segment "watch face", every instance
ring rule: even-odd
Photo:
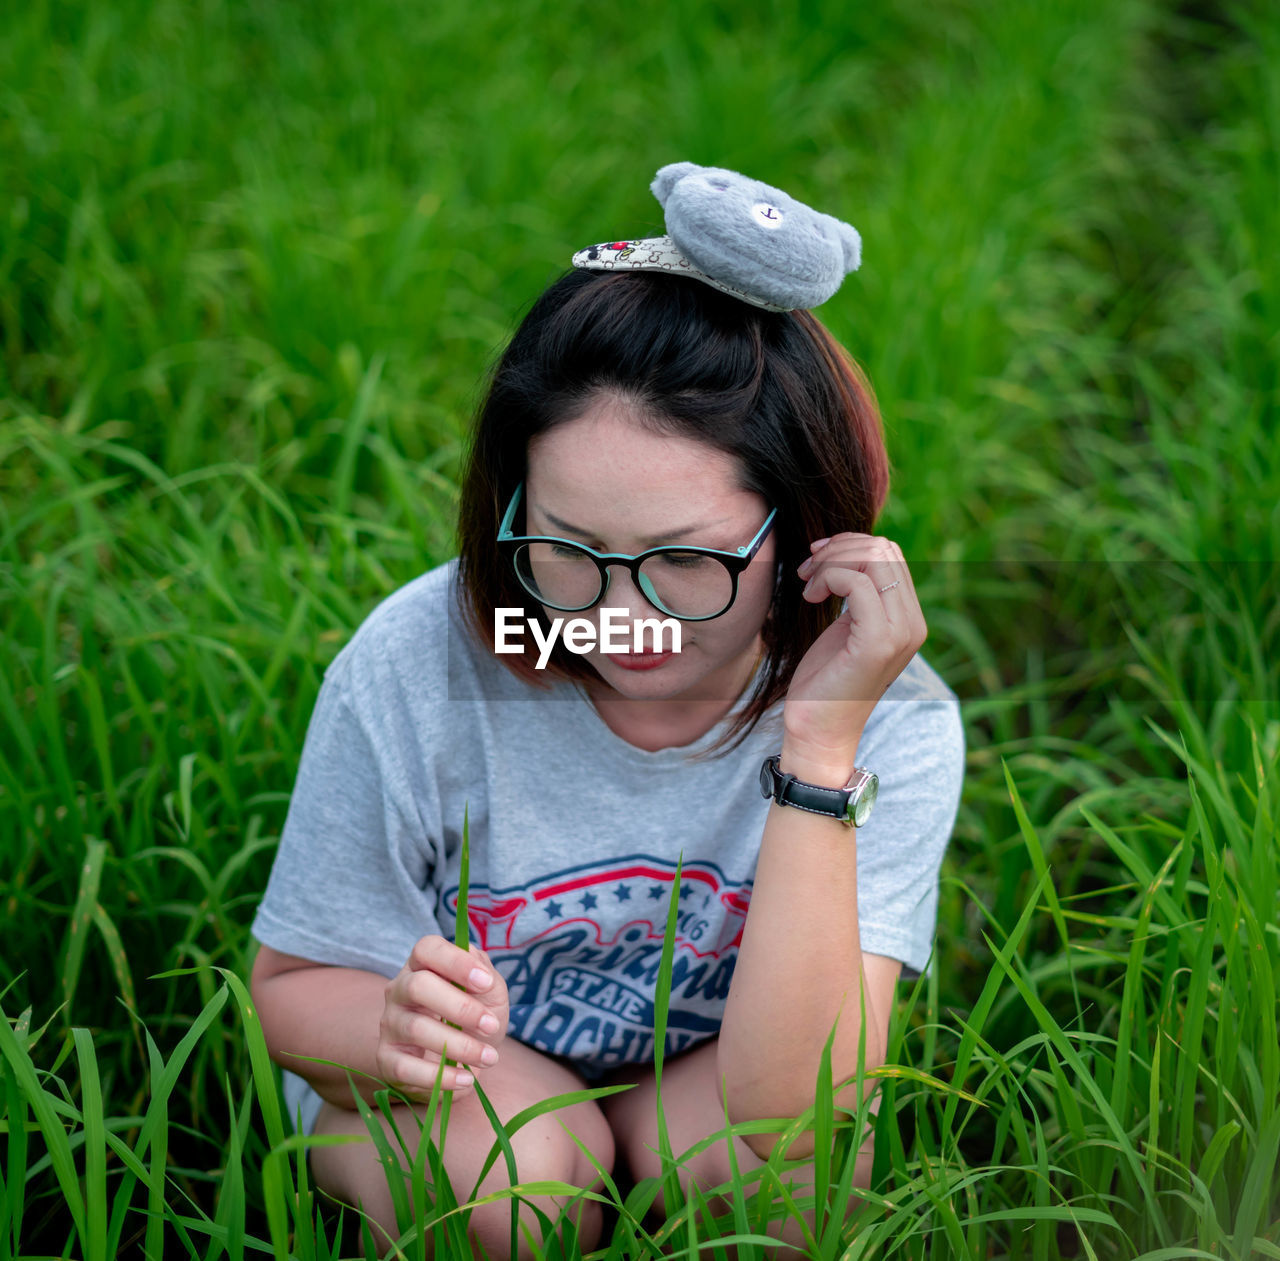
[[[868,778],[860,794],[854,807],[854,827],[862,827],[869,817],[878,792],[878,777],[872,773]]]

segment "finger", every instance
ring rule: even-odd
[[[474,1083],[474,1073],[447,1065],[441,1069],[439,1059],[428,1060],[407,1050],[395,1048],[390,1052],[387,1079],[408,1094],[420,1092],[429,1097],[439,1074],[442,1088],[455,1091],[470,1088]]]
[[[494,964],[484,952],[473,946],[470,950],[471,968],[467,988],[489,1011],[498,1012],[506,1008],[508,1001],[508,993],[505,980]]]
[[[889,564],[892,575],[887,582],[877,582],[877,594],[882,601],[892,624],[902,624],[914,638],[917,646],[923,643],[927,635],[927,628],[912,574],[899,545],[891,539],[877,538],[872,540],[880,557]]]
[[[482,998],[460,990],[446,979],[434,973],[418,972],[407,978],[405,1008],[419,1010],[429,1015],[451,1021],[463,1029],[481,1036],[497,1034],[500,1027],[499,1019]]]
[[[822,558],[810,572],[803,594],[807,600],[818,604],[834,594],[846,598],[850,595],[849,574],[860,573],[873,582],[877,591],[900,579],[903,567],[879,548],[872,555],[861,549],[853,555],[847,553],[840,557]],[[885,594],[891,594],[901,588],[892,588]]]
[[[433,1016],[406,1008],[396,1008],[388,1013],[385,1036],[394,1044],[419,1048],[438,1059],[446,1058],[478,1067],[488,1067],[498,1062],[499,1055],[495,1048],[486,1042]]]
[[[805,599],[817,602],[834,595],[849,602],[846,614],[864,624],[877,618],[888,627],[889,617],[882,598],[877,591],[877,580],[874,575],[860,569],[837,567],[812,580],[805,591]]]
[[[821,563],[836,559],[866,555],[875,557],[887,545],[897,548],[895,543],[885,537],[859,533],[845,532],[826,539],[817,540],[810,544],[811,555],[800,562],[798,569],[812,568]]]
[[[427,971],[443,976],[469,991],[480,994],[494,990],[495,972],[485,959],[460,948],[437,934],[420,939],[415,945],[408,961],[408,967],[415,971]]]
[[[797,568],[802,577],[807,577],[815,561],[817,554],[825,547],[832,542],[832,538],[828,537],[815,540],[809,544],[811,555],[803,560]]]
[[[927,626],[913,589],[897,580],[901,584],[889,590],[881,590],[881,577],[864,570],[833,568],[826,577],[832,593],[845,598],[846,610],[841,621],[847,618],[851,627],[855,623],[869,629],[878,648],[902,655],[902,665],[927,639]],[[910,575],[904,563],[898,569],[903,575]]]
[[[901,564],[902,586],[889,593],[884,593],[885,597],[900,594],[907,610],[908,618],[914,623],[917,645],[922,645],[927,637],[927,626],[919,597],[915,587],[913,572],[903,557]]]
[[[820,572],[824,567],[835,565],[865,569],[872,564],[894,567],[895,571],[906,569],[906,562],[897,543],[885,537],[862,534],[843,534],[829,540],[826,547],[812,556],[802,567],[807,566],[811,573]]]
[[[827,538],[816,540],[810,544],[811,550],[816,552],[830,544],[842,545],[846,543],[868,540],[878,537],[865,533],[848,531],[835,534]]]
[[[486,952],[474,945],[469,945],[469,950],[472,961],[473,967],[479,967],[488,971],[496,981],[501,980],[501,975]]]
[[[874,562],[882,568],[874,573],[868,568],[869,575],[878,579],[876,583],[877,593],[891,610],[895,612],[898,601],[910,606],[914,601],[914,588],[911,581],[910,572],[899,546],[891,540],[878,538],[872,541]]]

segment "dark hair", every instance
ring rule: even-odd
[[[844,531],[870,533],[888,492],[889,473],[880,417],[871,388],[855,362],[809,311],[768,312],[721,293],[698,280],[647,272],[600,272],[574,269],[553,283],[532,306],[499,360],[479,413],[461,493],[459,537],[464,609],[482,642],[493,644],[494,607],[522,607],[525,617],[546,618],[519,583],[495,543],[503,510],[526,473],[527,448],[534,437],[579,415],[601,394],[623,395],[644,423],[703,441],[738,458],[744,488],[759,493],[778,513],[773,531],[784,576],[809,555],[809,541]],[[766,654],[757,685],[722,742],[728,748],[739,743],[786,690],[799,660],[837,613],[837,599],[817,606],[800,599],[798,582],[778,582],[762,634]],[[593,674],[587,662],[558,645],[545,673],[579,679]],[[523,654],[504,654],[499,659],[532,683],[539,675]]]

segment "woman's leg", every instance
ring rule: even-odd
[[[565,1126],[579,1138],[607,1170],[613,1168],[614,1144],[610,1128],[596,1102],[588,1101],[537,1118],[517,1131],[511,1140],[520,1181],[556,1180],[597,1190],[601,1184],[597,1172],[568,1135]],[[339,1202],[361,1207],[377,1228],[374,1236],[385,1246],[399,1235],[386,1173],[372,1142],[312,1148],[309,1157],[316,1185]],[[478,1071],[477,1079],[503,1123],[523,1109],[558,1094],[585,1088],[582,1078],[562,1064],[508,1037],[501,1046],[499,1064]],[[458,1200],[469,1195],[494,1140],[494,1131],[473,1090],[453,1097],[442,1157]],[[507,1257],[510,1246],[510,1206],[505,1199],[472,1211],[469,1234],[481,1242],[490,1258]],[[314,1133],[369,1135],[360,1113],[325,1102],[319,1114]],[[584,1200],[574,1212],[585,1248],[595,1247],[601,1228],[601,1206]],[[411,1151],[416,1153],[421,1123],[412,1113],[425,1117],[426,1105],[392,1107],[395,1122]],[[500,1156],[478,1189],[481,1196],[510,1185],[505,1162]],[[554,1221],[566,1200],[556,1197],[530,1197]],[[539,1238],[538,1218],[522,1207],[521,1217]],[[404,1157],[387,1123],[375,1112],[397,1153]],[[521,1236],[520,1256],[530,1255]]]
[[[712,1040],[664,1063],[662,1090],[664,1110],[672,1151],[677,1158],[698,1141],[725,1128],[717,1075],[717,1039]],[[605,1083],[636,1082],[636,1089],[605,1098],[601,1105],[612,1128],[620,1152],[624,1154],[636,1180],[662,1175],[657,1149],[657,1090],[652,1064],[614,1071]],[[704,1190],[731,1181],[732,1170],[726,1145],[722,1140],[685,1163],[681,1179],[685,1188],[693,1180]],[[853,1186],[870,1187],[875,1141],[869,1137],[856,1158]],[[745,1177],[765,1164],[739,1136],[732,1139],[738,1170]],[[796,1184],[793,1196],[813,1195],[813,1167],[811,1162],[783,1178]],[[803,1234],[794,1221],[774,1224],[774,1236],[802,1248]],[[723,1197],[712,1197],[709,1207],[715,1216],[730,1210]],[[667,1212],[660,1194],[653,1206],[665,1219]],[[878,1092],[868,1101],[871,1112],[878,1112],[880,1097]],[[778,1258],[796,1254],[774,1249],[769,1256]],[[811,1231],[815,1220],[813,1211],[804,1214]],[[857,1195],[850,1197],[850,1209],[862,1202]]]

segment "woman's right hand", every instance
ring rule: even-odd
[[[418,940],[405,966],[386,986],[376,1059],[379,1075],[414,1101],[426,1102],[431,1096],[441,1058],[448,1057],[440,1079],[443,1090],[466,1090],[472,1085],[474,1069],[497,1063],[497,1048],[505,1036],[510,1015],[507,985],[485,953],[474,946],[464,951],[440,935],[429,935]]]

